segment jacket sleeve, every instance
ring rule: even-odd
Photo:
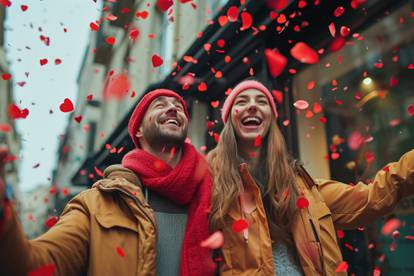
[[[398,162],[390,163],[377,173],[371,183],[367,184],[360,182],[353,186],[330,180],[315,180],[321,195],[331,212],[335,227],[339,229],[353,229],[365,224],[369,223],[376,219],[393,210],[395,206],[401,198],[414,194],[414,149],[403,155]]]
[[[25,237],[15,212],[13,209],[11,215],[0,230],[0,275],[22,275],[26,276],[29,272],[44,266],[54,265],[56,269],[55,275],[80,275],[86,268],[88,260],[89,226],[90,228],[89,213],[84,200],[85,192],[83,192],[70,201],[65,208],[59,220],[48,232],[37,238],[29,241]]]

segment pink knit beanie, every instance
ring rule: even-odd
[[[248,89],[255,89],[261,91],[267,98],[271,107],[273,113],[276,119],[278,115],[276,107],[275,102],[272,95],[268,89],[261,83],[257,81],[253,80],[246,80],[241,82],[233,88],[229,95],[226,99],[223,105],[222,110],[222,119],[225,125],[225,123],[226,123],[230,113],[230,111],[234,102],[234,101],[239,94],[244,91]]]

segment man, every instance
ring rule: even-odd
[[[55,275],[178,275],[180,270],[180,275],[212,275],[214,267],[211,261],[211,253],[209,249],[200,247],[200,242],[208,237],[208,215],[210,203],[211,183],[206,162],[193,146],[185,142],[187,133],[189,116],[184,102],[180,96],[171,90],[159,89],[146,94],[136,107],[129,121],[128,128],[131,137],[136,147],[123,158],[122,165],[114,165],[107,168],[104,173],[104,178],[93,185],[92,189],[82,192],[69,202],[56,225],[39,238],[29,241],[25,239],[13,209],[4,195],[4,185],[0,183],[0,215],[0,275],[25,275],[29,272],[43,270],[55,271]],[[0,168],[3,165],[0,150]]]

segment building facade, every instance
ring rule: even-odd
[[[85,189],[101,176],[102,170],[110,164],[119,163],[124,153],[133,148],[127,132],[127,122],[134,106],[142,95],[158,86],[177,90],[185,99],[191,115],[190,139],[202,153],[214,147],[221,126],[220,107],[224,100],[226,91],[245,78],[254,77],[270,87],[278,102],[279,117],[277,122],[285,136],[290,153],[304,162],[305,166],[314,177],[335,179],[348,184],[369,180],[387,163],[395,160],[414,145],[414,103],[413,94],[414,66],[413,1],[370,0],[364,1],[291,1],[281,10],[275,11],[266,4],[273,1],[192,1],[188,4],[177,1],[165,13],[156,5],[157,1],[118,1],[105,7],[98,33],[91,34],[91,41],[79,79],[79,96],[76,111],[71,119],[60,150],[60,161],[55,174],[55,184],[60,187],[66,185],[72,189]],[[343,254],[350,266],[348,272],[358,275],[371,275],[375,270],[387,275],[412,275],[414,268],[408,253],[413,251],[414,197],[401,201],[393,213],[382,220],[354,231],[338,232]],[[110,71],[114,74],[125,73],[131,82],[127,96],[115,101],[104,100]],[[272,77],[266,51],[275,49],[287,59],[286,68],[276,77]],[[397,218],[401,223],[399,239],[380,235],[382,226],[390,218]],[[150,59],[155,53],[164,59],[162,67],[154,68]],[[135,28],[140,31],[135,43],[130,40],[130,31]],[[300,41],[308,45],[298,51],[292,50]],[[115,38],[115,46],[110,46],[104,41],[109,37]],[[82,123],[75,122],[74,116],[82,116]],[[108,14],[115,15],[117,20],[107,20]],[[210,129],[206,128],[208,120],[215,125]],[[317,56],[318,62],[309,60],[309,56]],[[93,94],[93,100],[86,100],[89,94]]]
[[[16,125],[14,119],[10,118],[8,110],[10,104],[14,103],[12,84],[13,78],[10,76],[6,77],[9,73],[8,63],[6,59],[6,54],[4,46],[4,23],[6,14],[5,7],[0,6],[0,73],[1,77],[0,82],[0,144],[6,144],[9,148],[11,157],[5,168],[5,178],[7,191],[9,196],[17,200],[18,190],[18,170],[19,164],[18,157],[21,145],[20,141],[20,137],[16,129]]]

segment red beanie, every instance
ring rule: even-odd
[[[275,103],[272,95],[266,87],[261,83],[257,81],[253,80],[246,80],[241,82],[233,88],[229,95],[226,99],[223,105],[222,110],[222,119],[225,125],[225,123],[226,123],[230,113],[231,108],[232,108],[234,101],[238,94],[248,89],[255,89],[260,91],[264,93],[264,94],[267,98],[271,107],[271,109],[276,119],[278,115]]]
[[[143,97],[137,105],[132,114],[129,121],[128,126],[128,131],[136,147],[140,148],[136,134],[139,128],[147,110],[152,101],[161,96],[174,97],[178,99],[182,105],[186,116],[189,120],[189,115],[184,101],[180,95],[173,91],[168,89],[158,89],[151,91],[143,96]]]

